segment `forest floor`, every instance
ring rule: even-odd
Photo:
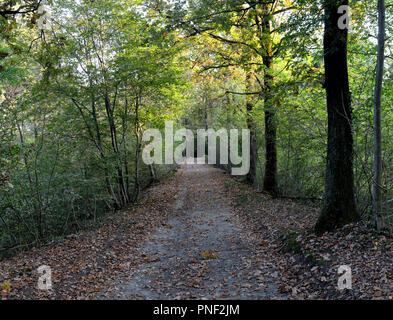
[[[393,293],[393,239],[387,235],[373,233],[365,222],[344,227],[336,233],[327,233],[320,237],[315,236],[311,231],[319,212],[318,206],[288,199],[275,199],[262,193],[258,193],[220,170],[206,165],[202,166],[185,164],[173,177],[149,188],[143,195],[138,204],[107,218],[97,230],[81,232],[54,243],[19,254],[10,259],[0,262],[0,275],[1,295],[3,299],[380,299],[391,300]],[[51,267],[53,288],[47,291],[37,289],[38,274],[37,270],[42,264]],[[352,288],[341,291],[337,289],[339,265],[349,265],[352,270]]]

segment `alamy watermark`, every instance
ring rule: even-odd
[[[338,25],[339,29],[343,30],[345,29],[350,30],[351,26],[350,24],[351,16],[351,10],[349,6],[347,5],[343,5],[338,8],[338,13],[343,15],[338,19]]]
[[[43,0],[40,4],[40,5],[37,12],[39,16],[37,20],[37,25],[39,30],[50,30],[51,24],[51,19],[52,11],[46,0]]]
[[[174,164],[172,163],[182,164],[192,162],[198,164],[205,164],[206,138],[207,140],[208,150],[207,154],[208,160],[208,164],[214,164],[227,165],[229,162],[234,165],[240,167],[232,167],[232,175],[244,175],[248,173],[250,168],[250,132],[247,128],[242,130],[241,149],[241,153],[239,146],[239,130],[233,129],[228,130],[223,128],[217,131],[210,129],[198,129],[196,133],[196,147],[194,133],[189,129],[182,128],[174,132],[174,125],[172,121],[167,121],[165,125],[165,157],[163,157],[163,140],[161,132],[157,129],[149,129],[145,131],[142,138],[143,142],[150,142],[144,148],[142,154],[142,158],[145,164],[149,165],[153,164]],[[217,157],[217,138],[220,141],[219,146],[219,157]],[[182,142],[177,146],[174,150],[174,142]],[[197,149],[197,156],[195,159],[195,146]]]
[[[340,267],[339,265],[338,272],[339,276],[337,285],[338,289],[338,290],[351,289],[352,289],[352,271],[350,266],[346,265],[341,265]]]
[[[40,276],[39,276],[37,285],[39,290],[51,290],[52,288],[52,272],[50,267],[46,265],[43,265],[39,267],[37,271]]]

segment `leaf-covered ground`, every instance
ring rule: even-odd
[[[151,187],[145,193],[139,204],[117,213],[107,218],[99,229],[81,233],[70,236],[58,243],[34,249],[28,252],[23,252],[10,259],[0,262],[0,285],[6,287],[2,291],[2,299],[90,299],[103,290],[110,289],[112,284],[121,277],[127,274],[133,266],[145,263],[149,259],[138,254],[138,248],[148,239],[150,234],[166,220],[167,214],[179,190],[177,181],[179,177],[175,176],[167,180]],[[53,287],[52,291],[42,291],[37,289],[39,275],[36,270],[42,265],[51,266]]]
[[[240,220],[234,213],[226,194],[221,171],[208,166],[188,164],[178,173],[179,192],[168,219],[139,250],[140,254],[150,260],[133,269],[131,278],[120,281],[115,290],[103,293],[102,298],[121,299],[276,299],[286,297],[278,289],[275,271],[269,256],[258,254],[261,242],[244,228]]]
[[[231,178],[222,171],[208,166],[184,165],[175,176],[148,189],[138,205],[122,211],[108,218],[99,229],[73,235],[57,243],[24,252],[10,259],[0,262],[0,281],[3,299],[390,299],[393,294],[393,239],[387,235],[371,233],[369,226],[361,223],[343,228],[336,233],[329,233],[317,238],[310,231],[320,210],[314,205],[306,205],[287,199],[273,199]],[[353,276],[353,290],[338,291],[337,286],[337,270],[339,265],[350,265]],[[49,291],[37,290],[37,267],[48,264],[52,270],[53,289]]]
[[[257,193],[248,186],[232,180],[226,182],[228,194],[232,195],[233,206],[245,225],[256,234],[266,246],[267,251],[276,258],[276,268],[279,275],[278,280],[279,292],[289,294],[288,299],[366,299],[393,300],[393,240],[392,235],[374,232],[372,227],[364,221],[346,226],[333,233],[326,233],[319,237],[314,234],[312,230],[320,211],[319,207],[312,203],[305,205],[296,200],[284,199],[274,199],[262,193]],[[352,273],[352,289],[338,290],[337,286],[339,277],[338,268],[342,265],[350,266]]]

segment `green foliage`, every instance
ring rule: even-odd
[[[141,13],[139,1],[76,1],[60,0],[53,3],[52,31],[39,32],[35,27],[19,25],[13,43],[21,44],[22,52],[16,51],[9,38],[1,52],[13,49],[12,54],[3,60],[5,67],[1,73],[0,138],[1,164],[0,179],[0,254],[13,247],[24,248],[47,240],[54,236],[68,234],[81,228],[90,221],[98,221],[103,214],[122,207],[129,202],[137,200],[139,189],[149,184],[151,178],[149,169],[140,161],[141,133],[150,126],[163,127],[164,120],[176,117],[172,106],[182,100],[182,94],[176,93],[184,84],[176,59],[181,46],[176,46],[172,34],[162,40],[160,25]],[[158,168],[158,173],[166,174],[168,167]]]

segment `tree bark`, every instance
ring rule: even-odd
[[[262,49],[263,51],[262,56],[264,68],[264,85],[263,89],[265,121],[265,141],[266,153],[265,172],[263,186],[264,190],[273,195],[278,195],[277,176],[277,142],[276,144],[277,126],[276,111],[271,90],[274,79],[272,74],[273,64],[273,58],[270,19],[270,11],[267,4],[264,4],[263,7],[261,19],[261,26],[262,28],[261,33]]]
[[[254,120],[253,109],[254,106],[252,102],[252,97],[250,94],[247,98],[246,109],[247,119],[246,117],[247,127],[250,132],[250,169],[246,176],[246,181],[255,187],[257,187],[257,163],[258,159],[257,154],[257,144],[256,129],[256,125]],[[251,74],[247,72],[246,80],[247,84],[246,85],[249,91],[251,91],[252,85],[251,78]]]
[[[338,24],[339,17],[338,8],[342,5],[348,5],[348,0],[324,0],[324,7],[325,22],[324,41],[325,79],[326,86],[328,121],[328,136],[327,159],[325,190],[325,200],[323,209],[315,227],[315,231],[320,234],[326,231],[330,231],[340,226],[356,221],[360,219],[356,206],[354,195],[353,158],[352,115],[350,97],[347,61],[347,43],[348,29],[339,29]]]
[[[378,50],[376,71],[376,75],[374,97],[374,178],[373,201],[373,211],[375,222],[375,226],[378,231],[384,228],[384,223],[382,213],[382,144],[381,121],[381,103],[383,79],[384,65],[385,34],[385,0],[378,0]]]
[[[159,181],[157,177],[156,171],[154,165],[155,164],[152,164],[147,167],[149,167],[150,177],[150,183],[154,183]]]
[[[112,108],[107,92],[106,94],[105,92],[104,99],[106,112],[111,135],[112,148],[114,153],[116,156],[116,160],[117,178],[116,178],[119,190],[118,189],[119,197],[121,202],[121,206],[123,206],[129,202],[126,185],[123,173],[121,154],[119,147],[117,136],[117,131],[114,117],[115,101]],[[117,96],[117,90],[116,93]]]
[[[140,145],[140,137],[139,116],[139,99],[140,99],[139,95],[137,95],[135,101],[135,121],[134,126],[136,142],[135,157],[135,162],[134,183],[134,187],[133,202],[137,202],[139,195],[140,191],[139,174],[139,167]]]

